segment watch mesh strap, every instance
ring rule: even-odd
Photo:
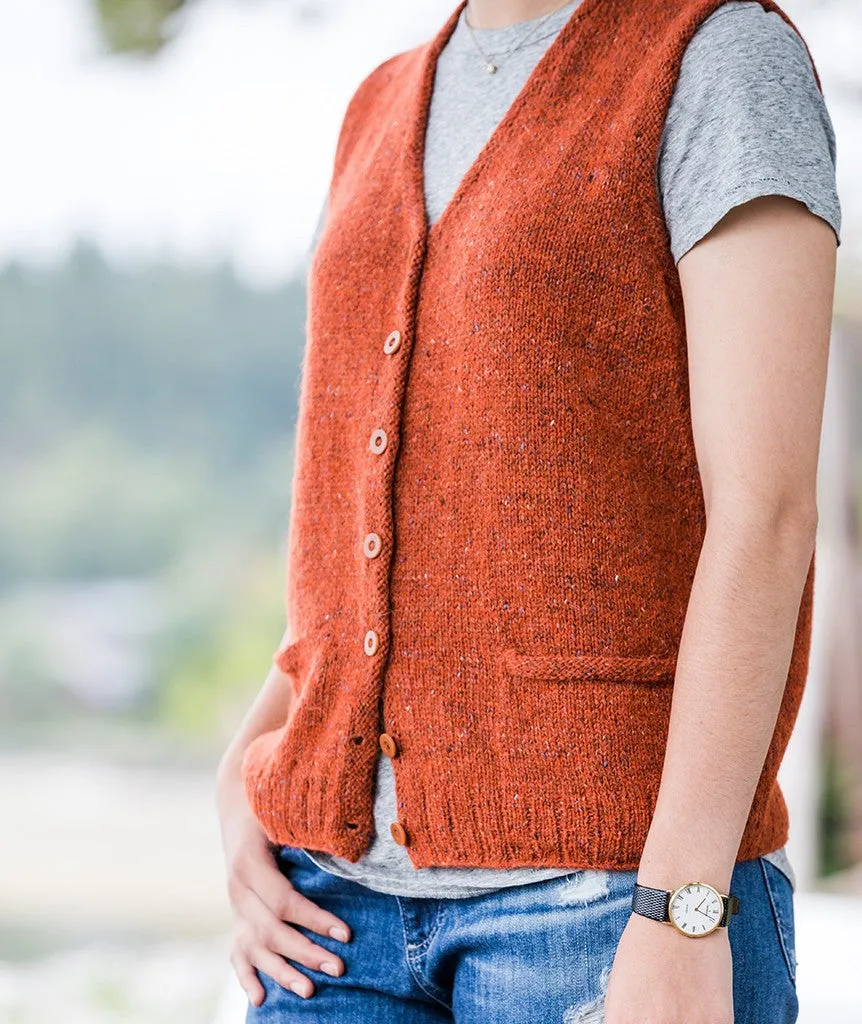
[[[724,911],[722,917],[719,922],[720,926],[727,927],[729,923],[731,916],[738,914],[740,909],[740,901],[737,896],[730,895],[721,897],[724,907]]]
[[[653,920],[661,922],[669,921],[669,907],[671,892],[649,887],[636,883],[633,891],[632,908],[634,912]],[[718,925],[727,927],[732,916],[739,913],[740,902],[737,896],[722,896],[723,913]]]
[[[636,883],[634,889],[632,903],[632,908],[634,912],[653,920],[663,922],[668,920],[668,915],[670,896],[670,891],[652,888]]]

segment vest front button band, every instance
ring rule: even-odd
[[[379,737],[379,745],[384,754],[392,759],[397,755],[398,751],[397,743],[391,735],[387,733],[382,733]]]
[[[407,846],[407,836],[405,830],[401,824],[397,821],[390,824],[390,830],[392,837],[397,844],[403,846]]]
[[[378,556],[382,548],[382,542],[380,537],[375,533],[370,533],[364,538],[363,550],[367,558],[372,559]]]
[[[385,450],[387,446],[387,435],[384,429],[376,429],[371,435],[369,446],[372,453],[378,454],[382,454]]]
[[[393,354],[399,347],[401,343],[401,335],[400,331],[396,329],[391,332],[384,343],[383,350],[388,355]]]
[[[364,644],[364,648],[366,655],[373,656],[377,651],[379,647],[379,637],[375,630],[369,629],[365,635]]]

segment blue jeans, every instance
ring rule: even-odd
[[[317,944],[340,954],[346,970],[338,979],[298,964],[294,965],[314,981],[315,993],[306,1000],[257,971],[267,995],[259,1008],[249,1004],[246,1024],[282,1024],[311,1021],[339,1024],[600,1024],[603,1020],[603,993],[618,941],[629,916],[635,871],[579,872],[470,897],[446,899],[395,896],[382,893],[320,869],[300,848],[281,847],[278,866],[296,889],[349,924],[353,938],[346,944],[296,925]],[[761,858],[736,863],[731,890],[741,898],[741,913],[730,922],[729,935],[732,949],[735,1024],[793,1024],[798,1016],[795,980],[793,889],[779,868]]]

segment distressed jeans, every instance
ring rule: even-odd
[[[315,993],[306,1000],[257,971],[267,995],[259,1007],[248,1005],[246,1024],[285,1024],[314,1021],[336,1024],[566,1024],[599,1024],[604,1021],[603,997],[616,948],[629,915],[636,871],[576,871],[546,880],[498,889],[483,895],[445,899],[387,895],[321,869],[300,848],[280,847],[279,868],[298,891],[344,920],[353,930],[348,944],[296,926],[317,944],[340,954],[346,970],[338,979],[295,963],[315,984]],[[736,863],[731,890],[741,898],[741,912],[728,926],[733,960],[734,1024],[794,1024],[798,1010],[795,986],[793,890],[787,877],[771,862],[758,858]]]

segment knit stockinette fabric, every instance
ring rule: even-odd
[[[242,767],[249,802],[270,840],[358,860],[373,838],[372,784],[379,737],[393,760],[401,837],[415,866],[635,868],[639,861],[660,784],[679,641],[707,521],[691,429],[683,301],[653,176],[662,126],[684,48],[699,24],[723,0],[584,0],[551,44],[432,228],[428,228],[422,188],[423,142],[436,58],[454,27],[463,1],[432,40],[381,63],[358,87],[347,108],[338,141],[324,229],[312,261],[289,536],[286,590],[287,640],[274,655],[297,695],[285,724],[250,743]],[[798,711],[809,658],[814,571],[813,556],[800,607],[784,699],[738,855],[742,860],[775,850],[787,839],[787,811],[775,777]]]

